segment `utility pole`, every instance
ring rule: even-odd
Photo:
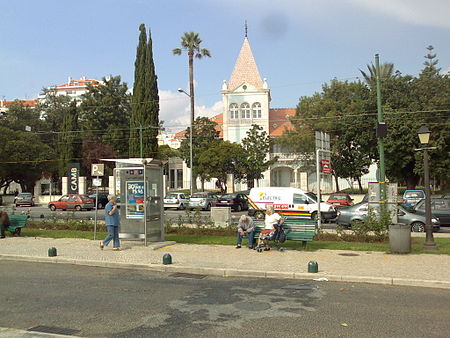
[[[385,167],[384,144],[384,140],[382,135],[377,135],[378,146],[379,156],[379,178],[381,198],[381,206],[382,210],[385,210],[386,204],[386,188]],[[377,127],[377,132],[382,125],[384,125],[384,118],[382,109],[381,90],[381,86],[379,58],[379,54],[375,54],[376,74],[376,83],[377,105],[377,118],[378,122]]]

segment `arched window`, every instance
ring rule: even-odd
[[[245,119],[250,119],[250,105],[247,103],[242,103],[241,106],[241,118]]]
[[[238,105],[235,103],[233,103],[229,105],[230,117],[232,119],[236,119],[238,118],[239,110]]]
[[[252,117],[255,118],[261,118],[261,104],[258,102],[257,102],[252,105]]]

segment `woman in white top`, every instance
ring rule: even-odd
[[[260,245],[262,240],[264,241],[265,245],[266,246],[264,250],[266,251],[270,250],[269,241],[265,236],[269,235],[275,231],[275,225],[277,224],[281,225],[282,224],[284,220],[282,216],[277,213],[276,214],[272,205],[268,205],[266,211],[265,222],[265,226],[263,230],[262,230],[258,239],[258,248]]]

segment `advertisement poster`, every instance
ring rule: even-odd
[[[126,218],[131,219],[137,219],[144,218],[144,181],[126,181]]]

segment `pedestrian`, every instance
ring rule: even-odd
[[[7,212],[0,212],[0,238],[5,238],[5,232],[7,228],[7,227],[11,225],[10,222]]]
[[[238,227],[237,241],[237,245],[236,247],[237,249],[241,248],[241,245],[243,237],[247,236],[248,238],[248,247],[249,249],[253,249],[253,244],[254,232],[255,228],[253,220],[250,216],[242,215],[239,220]]]
[[[113,251],[120,251],[119,230],[120,222],[119,215],[119,211],[118,207],[116,203],[116,196],[112,195],[108,195],[108,202],[105,207],[105,224],[108,230],[108,234],[104,240],[100,243],[100,247],[103,251],[105,245],[107,246],[112,239],[113,241]]]
[[[265,222],[265,226],[263,230],[262,230],[258,239],[258,247],[260,247],[261,243],[261,241],[264,241],[265,245],[264,251],[269,251],[270,249],[269,240],[271,236],[275,231],[275,225],[281,225],[284,221],[283,217],[274,211],[274,209],[272,205],[268,205],[266,211]]]

